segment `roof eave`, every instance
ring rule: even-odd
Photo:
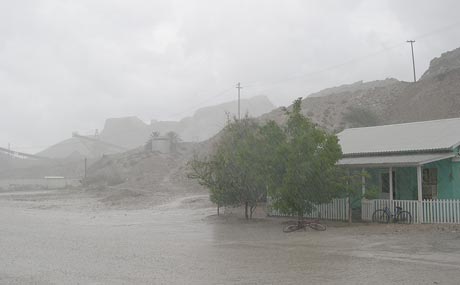
[[[340,164],[338,161],[337,165],[342,167],[361,168],[369,168],[402,167],[415,167],[420,166],[434,162],[442,160],[456,157],[457,156],[453,153],[448,155],[440,157],[433,158],[426,160],[418,162],[396,162],[390,163],[392,162],[384,163],[373,163],[349,164],[351,163],[345,164]]]
[[[341,156],[346,157],[359,157],[378,156],[399,155],[423,154],[430,153],[445,153],[452,152],[455,147],[451,147],[453,148],[444,148],[432,149],[414,150],[392,151],[369,152],[353,153],[345,153]]]

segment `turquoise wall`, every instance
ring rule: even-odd
[[[460,162],[452,162],[452,159],[446,159],[425,165],[421,168],[436,168],[438,173],[437,181],[438,193],[438,199],[460,199]],[[400,167],[398,168],[392,168],[395,173],[396,193],[395,199],[402,200],[417,200],[418,196],[417,189],[417,172],[416,167]],[[366,188],[377,187],[380,191],[381,187],[380,177],[382,173],[388,173],[388,168],[373,168],[371,169],[366,169],[369,176],[366,180]]]
[[[417,172],[416,167],[403,167],[401,168],[395,168],[396,186],[396,195],[395,199],[402,200],[417,200],[418,191],[417,188]]]
[[[446,159],[425,165],[421,168],[436,168],[438,175],[437,179],[438,195],[438,199],[460,199],[460,162],[453,162],[452,159]],[[418,200],[417,183],[417,172],[416,167],[394,167],[393,170],[395,172],[396,196],[393,198],[400,200]],[[366,189],[377,188],[380,192],[381,188],[381,173],[388,173],[388,168],[370,168],[366,170],[368,176],[366,179]]]
[[[448,194],[445,195],[447,196],[451,195],[450,196],[449,198],[454,199],[460,199],[460,162],[452,162],[451,167],[451,171],[453,180],[452,181],[452,185],[451,192]]]
[[[450,158],[445,160],[439,161],[427,164],[422,167],[425,168],[437,168],[437,181],[438,195],[438,199],[448,199],[453,198],[453,176],[451,176],[452,170],[452,163]]]
[[[460,162],[453,161],[451,158],[447,159],[427,164],[421,168],[437,168],[437,183],[438,199],[460,199]],[[393,198],[400,200],[418,200],[417,181],[417,172],[416,167],[394,167],[393,170],[395,172],[396,196]],[[369,174],[366,178],[366,190],[374,188],[381,191],[381,173],[388,173],[389,168],[369,168],[364,170]],[[360,207],[359,197],[355,197],[358,198],[353,203],[353,207]]]

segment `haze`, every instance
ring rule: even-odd
[[[176,120],[191,114],[200,107],[236,99],[235,83],[241,82],[243,99],[264,93],[276,105],[288,105],[296,98],[322,89],[360,80],[375,80],[390,77],[408,81],[412,80],[410,50],[405,40],[414,39],[417,70],[418,77],[425,71],[431,58],[459,46],[458,1],[443,1],[71,1],[1,1],[0,6],[0,94],[2,102],[0,116],[0,146],[5,147],[10,143],[13,149],[28,152],[36,151],[70,136],[72,131],[89,132],[103,126],[105,118],[135,115],[144,120]]]

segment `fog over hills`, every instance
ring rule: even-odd
[[[332,132],[336,132],[347,127],[367,126],[456,117],[460,117],[460,52],[456,51],[443,54],[440,58],[432,60],[430,67],[422,78],[416,83],[399,81],[393,78],[369,82],[357,82],[352,84],[326,89],[305,98],[302,102],[302,112],[309,117],[317,124]],[[173,173],[174,178],[185,177],[185,163],[190,156],[191,151],[182,151],[179,156],[172,156],[171,158],[131,151],[117,155],[101,158],[99,165],[93,167],[94,179],[105,178],[104,182],[109,183],[113,178],[109,174],[113,172],[122,178],[122,185],[129,185],[141,188],[156,184],[155,179],[171,175],[161,174],[166,168],[170,168],[169,173]],[[178,126],[186,126],[189,121],[194,122],[195,130],[200,130],[200,126],[209,126],[208,118],[216,118],[221,116],[220,120],[225,120],[224,111],[230,104],[217,107],[204,108],[196,112],[194,116],[178,122],[152,122],[151,127],[159,131],[175,128],[175,130],[187,137],[187,132]],[[259,117],[261,121],[272,119],[280,123],[284,122],[286,118],[284,108],[279,108]],[[218,135],[211,139],[193,146],[195,150],[199,149],[204,153],[209,152]],[[138,156],[139,163],[127,162],[134,159]],[[214,130],[219,131],[221,127]]]
[[[173,131],[179,134],[183,141],[190,141],[197,142],[206,140],[219,132],[225,125],[228,119],[237,114],[238,105],[236,100],[214,106],[211,106],[198,109],[192,117],[188,117],[176,122],[152,121],[150,127],[151,131],[158,131],[162,133],[169,131]],[[275,107],[266,96],[257,96],[249,99],[241,99],[241,116],[247,114],[251,117],[257,117],[274,109]]]
[[[191,142],[197,142],[206,140],[219,132],[225,125],[228,119],[237,114],[238,105],[236,100],[214,106],[203,107],[197,110],[193,116],[184,118],[179,121],[160,121],[152,120],[149,125],[136,117],[110,118],[106,120],[104,127],[98,137],[91,136],[91,140],[74,137],[58,143],[50,147],[39,153],[39,155],[52,158],[63,158],[83,156],[96,157],[106,154],[120,152],[121,149],[114,148],[112,145],[127,149],[132,149],[144,145],[153,131],[159,132],[163,135],[169,132],[176,132],[182,141]],[[247,99],[241,99],[241,115],[247,114],[252,117],[257,117],[274,109],[276,107],[264,96],[258,96]]]
[[[311,118],[313,122],[331,131],[339,131],[348,127],[355,127],[399,123],[447,118],[460,117],[460,48],[443,54],[438,58],[432,60],[428,69],[416,83],[400,81],[393,79],[388,79],[364,83],[362,82],[326,89],[305,98],[302,102],[302,110],[304,114]],[[278,109],[262,116],[263,120],[274,120],[280,122],[286,120],[283,110]]]
[[[332,132],[336,132],[348,127],[368,126],[456,117],[460,117],[460,48],[432,60],[429,68],[417,83],[400,81],[393,78],[370,82],[359,82],[323,90],[303,99],[302,104],[302,112],[320,126]],[[105,154],[110,156],[101,159],[109,161],[119,161],[118,172],[125,179],[136,176],[138,180],[146,183],[145,175],[130,168],[131,163],[126,163],[125,158],[134,155],[142,157],[142,147],[153,130],[164,134],[170,131],[177,132],[184,141],[205,141],[189,147],[206,151],[214,140],[208,140],[221,130],[228,118],[227,114],[237,114],[237,103],[234,101],[197,110],[193,116],[177,121],[152,121],[148,124],[136,117],[115,118],[107,119],[104,128],[98,136],[92,135],[84,139],[77,136],[58,143],[39,153],[39,155],[59,159],[47,166],[33,167],[37,162],[15,161],[15,170],[10,168],[11,164],[7,157],[0,157],[0,164],[4,164],[0,174],[6,177],[38,177],[51,174],[57,174],[72,177],[82,175],[82,159],[87,156],[92,162],[97,161]],[[261,121],[274,120],[282,124],[286,118],[283,108],[275,108],[265,96],[241,100],[243,114],[247,112],[254,117],[258,117]],[[178,157],[181,162],[173,167],[178,168],[191,153],[188,149]],[[145,161],[155,161],[157,156],[147,156]],[[107,170],[109,166],[107,162],[100,168]],[[122,149],[136,149],[137,150],[126,152]],[[110,154],[120,153],[115,156]]]
[[[303,113],[309,117],[317,124],[331,131],[339,131],[347,127],[365,126],[407,122],[455,117],[460,117],[460,48],[445,53],[431,61],[428,69],[416,83],[400,81],[393,78],[368,82],[361,81],[351,84],[325,89],[319,92],[311,94],[302,100]],[[150,125],[135,117],[111,118],[106,120],[104,127],[99,136],[100,141],[130,149],[143,145],[154,130],[163,134],[172,131],[178,133],[183,141],[196,142],[203,141],[211,137],[220,131],[226,123],[229,114],[237,114],[237,102],[233,101],[217,105],[198,109],[193,116],[184,118],[179,121],[161,121],[151,120]],[[81,141],[81,139],[71,138],[47,149],[39,154],[45,156],[62,158],[84,156],[97,156],[121,151],[96,142]],[[241,113],[267,120],[273,119],[278,122],[283,122],[285,118],[284,112],[280,109],[274,109],[274,105],[264,96],[258,96],[248,99],[241,99]]]

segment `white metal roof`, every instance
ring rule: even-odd
[[[338,134],[339,141],[344,155],[381,153],[404,152],[451,150],[460,144],[460,118],[447,119],[400,124],[347,129]]]
[[[455,155],[452,153],[444,154],[423,154],[401,155],[391,155],[377,156],[355,157],[346,157],[339,160],[337,164],[341,166],[364,167],[387,167],[392,166],[396,167],[411,166],[416,166],[426,164],[432,162],[454,157]]]

